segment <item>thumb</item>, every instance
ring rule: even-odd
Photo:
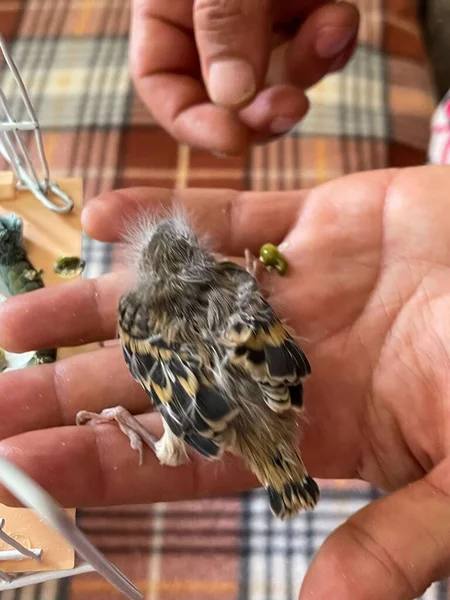
[[[203,76],[210,98],[215,104],[230,108],[242,107],[251,101],[264,81],[269,58],[270,23],[269,0],[194,0],[194,28]]]
[[[448,495],[450,484],[450,464],[442,464],[429,476],[369,505],[354,515],[328,538],[319,551],[306,575],[300,594],[300,600],[330,600],[410,600],[420,597],[430,584],[450,575],[450,499]],[[445,469],[447,490],[438,486],[438,480],[444,480]]]

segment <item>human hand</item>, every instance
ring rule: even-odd
[[[216,190],[165,191],[142,188],[113,192],[90,202],[82,218],[87,232],[104,241],[118,240],[123,220],[140,210],[181,203],[189,208],[199,231],[207,231],[223,253],[239,257],[247,246],[255,253],[263,242],[285,243],[284,252],[291,267],[286,277],[266,274],[264,283],[275,306],[297,332],[312,365],[312,376],[305,384],[306,423],[301,451],[312,476],[323,478],[362,478],[392,493],[355,514],[324,542],[305,578],[300,598],[357,600],[403,600],[418,597],[432,581],[450,574],[450,400],[448,388],[450,333],[448,322],[450,282],[450,213],[448,209],[449,167],[427,167],[403,170],[384,170],[353,175],[321,186],[309,192],[241,193]],[[154,502],[233,493],[256,485],[237,458],[225,458],[223,470],[194,456],[190,464],[175,468],[161,467],[150,450],[141,468],[127,438],[114,425],[74,428],[75,414],[81,409],[96,411],[119,404],[138,414],[148,409],[147,397],[129,375],[118,346],[114,346],[56,363],[1,375],[0,453],[21,467],[66,506]],[[51,288],[7,300],[0,308],[1,345],[16,351],[114,338],[117,300],[126,286],[123,274],[117,274]],[[154,434],[162,432],[157,414],[139,417]],[[0,501],[12,501],[2,490]]]
[[[170,135],[179,141],[217,153],[240,154],[252,143],[268,141],[289,131],[307,113],[308,101],[304,91],[328,73],[341,69],[348,62],[356,45],[359,17],[356,7],[346,2],[331,3],[326,0],[182,0],[133,0],[130,46],[130,61],[133,78],[139,94],[155,118]]]

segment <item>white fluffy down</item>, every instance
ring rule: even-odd
[[[138,267],[143,251],[149,244],[160,223],[170,219],[175,226],[175,230],[179,233],[180,237],[191,237],[193,233],[192,219],[188,214],[187,210],[182,205],[173,205],[170,210],[162,207],[157,211],[144,210],[128,218],[124,225],[124,233],[122,237],[121,250],[121,261],[128,272],[138,275]],[[198,236],[195,232],[199,246],[205,249],[209,249],[211,240],[207,235]]]

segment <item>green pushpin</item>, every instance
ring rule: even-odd
[[[262,246],[259,253],[259,257],[262,263],[268,268],[275,268],[280,275],[283,276],[287,273],[288,267],[288,263],[284,256],[283,256],[276,245],[268,243]]]

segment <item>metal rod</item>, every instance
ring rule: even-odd
[[[0,571],[0,581],[6,582],[7,585],[13,581],[13,577],[1,570]],[[3,584],[0,583],[0,590],[2,589],[3,585]]]
[[[12,145],[10,140],[4,131],[0,131],[0,151],[12,167],[15,173],[17,178],[20,178],[19,171],[20,173],[21,166],[16,153]]]
[[[66,213],[71,211],[74,205],[73,200],[54,183],[49,183],[49,190],[63,200],[64,204],[63,206],[59,206],[50,201],[40,188],[36,186],[25,170],[19,165],[18,172],[19,170],[19,179],[23,181],[25,185],[20,187],[30,190],[41,203],[53,212]]]
[[[4,551],[0,551],[0,561],[19,561],[24,560],[28,558],[22,551],[14,550],[6,550]],[[31,549],[31,551],[37,559],[41,558],[42,553],[42,549]]]
[[[16,129],[28,131],[29,130],[33,130],[36,126],[35,122],[27,121],[15,121],[13,122],[0,122],[0,130],[9,131]]]
[[[12,132],[20,149],[25,160],[25,162],[33,177],[37,186],[41,188],[39,177],[35,169],[28,151],[22,141],[16,127]],[[16,123],[12,116],[8,108],[7,101],[5,96],[3,92],[0,87],[0,106],[2,107],[7,119],[8,119],[9,123]],[[10,132],[5,132],[5,135],[8,136]],[[47,185],[48,185],[48,180],[46,181]],[[36,122],[36,128],[38,125]]]
[[[1,529],[0,530],[0,539],[19,552],[25,557],[30,558],[34,560],[40,560],[40,553],[37,557],[33,551],[28,549],[19,542],[10,536]]]
[[[23,505],[33,509],[68,542],[73,546],[78,554],[117,589],[131,600],[142,600],[143,596],[139,591],[89,540],[48,493],[26,474],[3,457],[0,457],[0,481]]]
[[[10,141],[0,129],[0,151],[13,168],[17,178],[22,183],[18,184],[19,189],[29,189],[41,203],[53,212],[64,213],[70,212],[74,205],[72,198],[65,193],[57,184],[50,182],[48,190],[57,196],[63,201],[63,205],[59,206],[50,201],[47,196],[23,168],[19,161]],[[2,142],[2,138],[8,148],[8,150]]]
[[[10,577],[10,582],[0,583],[0,591],[3,591],[44,583],[51,580],[55,580],[96,571],[90,564],[82,563],[72,569],[32,573],[15,578]]]
[[[21,92],[21,96],[27,110],[32,121],[38,122],[37,116],[30,100],[25,86],[17,68],[8,50],[6,42],[2,34],[0,32],[0,47],[3,53],[5,61],[13,75],[14,78]],[[39,125],[35,131],[36,140],[39,156],[43,167],[45,180],[48,184],[50,178],[49,167],[46,159],[40,132]]]

